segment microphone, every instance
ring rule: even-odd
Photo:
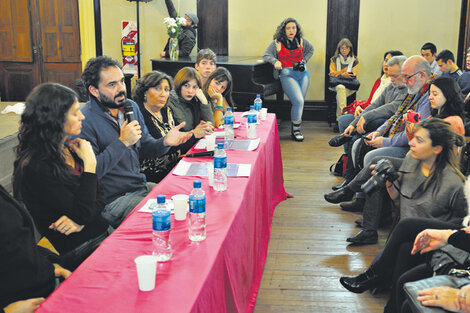
[[[128,100],[126,100],[126,101],[123,108],[124,108],[124,112],[126,120],[130,123],[135,120],[135,117],[133,109],[133,104]],[[140,140],[138,140],[134,145],[136,149],[140,150]]]
[[[129,123],[135,120],[134,111],[133,112],[133,107],[132,103],[128,100],[127,99],[124,105],[124,112],[126,119],[128,122]]]

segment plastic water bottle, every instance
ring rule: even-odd
[[[217,191],[225,191],[227,188],[227,157],[225,152],[223,143],[218,143],[217,148],[214,155],[214,180],[213,189]]]
[[[189,239],[192,241],[203,241],[206,237],[206,224],[205,220],[206,214],[206,205],[205,192],[201,188],[201,181],[196,179],[193,183],[193,189],[189,196]]]
[[[166,261],[170,259],[172,255],[170,238],[171,222],[171,211],[167,206],[165,201],[166,201],[165,195],[157,195],[157,203],[151,206],[152,212],[152,239],[154,248],[153,255],[157,256],[158,261]]]
[[[260,112],[262,108],[262,102],[261,95],[259,94],[257,94],[255,99],[254,102],[254,109],[258,112]]]
[[[253,139],[257,138],[257,113],[253,106],[250,106],[250,111],[248,112],[247,119],[247,136],[249,139]]]
[[[230,107],[228,107],[226,112],[224,116],[224,124],[225,140],[233,140],[234,138],[234,130],[233,126],[234,122],[234,118],[233,113]]]

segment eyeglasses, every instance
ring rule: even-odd
[[[407,80],[409,80],[413,77],[419,73],[421,72],[419,71],[411,75],[403,75],[403,77]]]

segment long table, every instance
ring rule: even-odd
[[[175,194],[189,194],[195,177],[169,175],[159,183],[125,220],[117,230],[103,242],[99,248],[36,310],[40,313],[51,312],[113,312],[169,312],[173,313],[184,312],[253,312],[266,258],[273,214],[276,205],[287,197],[283,184],[283,173],[278,132],[275,115],[268,114],[267,120],[258,125],[258,135],[262,141],[256,151],[227,151],[229,163],[252,164],[250,177],[228,177],[228,190],[218,193],[208,186],[207,177],[200,177],[206,196],[206,211],[207,239],[201,242],[192,242],[188,239],[187,222],[172,220],[171,238],[173,251],[172,260],[157,264],[156,288],[148,293],[139,291],[134,259],[138,256],[152,253],[151,217],[149,213],[137,212],[142,205],[159,194],[165,194],[168,198]],[[236,122],[242,122],[242,126],[234,131],[238,139],[246,138],[246,119],[235,113]],[[192,158],[185,161],[198,162],[209,162],[209,158]]]

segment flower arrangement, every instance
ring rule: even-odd
[[[177,38],[182,28],[186,23],[186,19],[183,17],[175,17],[177,18],[166,17],[163,22],[167,27],[167,31],[170,38]]]

